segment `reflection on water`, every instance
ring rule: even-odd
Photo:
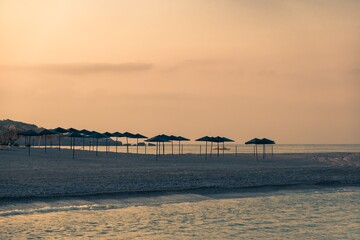
[[[12,237],[34,239],[40,237],[48,239],[63,238],[98,238],[114,239],[121,238],[154,239],[246,239],[254,238],[263,239],[360,239],[360,188],[349,188],[348,189],[287,191],[240,198],[236,198],[240,194],[234,194],[219,196],[209,196],[208,200],[185,202],[154,204],[147,205],[147,198],[143,198],[143,205],[137,206],[132,206],[103,210],[98,209],[76,210],[27,215],[15,215],[0,218],[0,239],[7,239]]]

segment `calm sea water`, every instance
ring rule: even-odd
[[[313,153],[336,152],[360,152],[360,144],[337,144],[339,145],[331,144],[277,144],[272,147],[270,146],[266,146],[265,151],[270,154],[273,150],[273,153]],[[224,154],[249,153],[253,153],[254,149],[253,145],[233,144],[225,144]],[[185,154],[187,153],[196,154],[205,154],[205,150],[206,148],[205,144],[185,144],[180,146],[180,151]],[[129,146],[129,153],[134,153],[138,152],[142,154],[146,153],[149,154],[155,154],[156,148],[155,146],[149,147],[139,146],[138,148],[135,146]],[[165,143],[165,154],[179,154],[179,147],[177,143],[172,147],[170,143]],[[126,146],[118,146],[118,152],[126,152],[127,150]],[[212,153],[217,155],[217,146],[214,145],[213,148]],[[99,146],[98,151],[104,151],[106,150],[105,146]],[[116,147],[111,145],[110,150],[112,152],[116,152]],[[258,148],[258,152],[262,154],[263,147],[259,145]],[[85,150],[94,149],[94,147],[85,146],[84,148]],[[207,153],[210,153],[210,145],[208,145]],[[77,146],[76,149],[83,149],[83,146]],[[220,154],[223,153],[221,144],[220,149]],[[71,148],[68,146],[62,146],[62,148]],[[161,152],[164,150],[161,146]]]
[[[67,206],[66,201],[61,203],[61,207],[49,206],[41,209],[16,212],[0,215],[0,239],[66,239],[70,238],[89,239],[209,239],[360,239],[360,188],[354,187],[348,188],[314,189],[245,194],[241,193],[201,196],[188,194],[163,197],[145,197],[131,200],[111,199],[88,202],[78,206]]]

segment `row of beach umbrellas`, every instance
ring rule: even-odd
[[[85,139],[88,138],[95,142],[96,140],[96,157],[98,154],[99,139],[105,139],[106,143],[106,155],[110,149],[109,140],[112,137],[116,138],[115,142],[116,146],[116,154],[118,151],[118,138],[126,138],[126,152],[129,153],[129,138],[137,140],[136,149],[136,153],[138,153],[139,139],[148,139],[144,142],[156,143],[156,160],[160,157],[162,152],[163,156],[165,153],[165,143],[171,142],[171,151],[174,156],[174,142],[178,142],[178,153],[180,156],[183,152],[183,148],[181,146],[181,142],[186,141],[190,141],[190,139],[180,136],[168,135],[162,134],[149,138],[139,133],[135,134],[128,132],[121,133],[117,132],[112,133],[108,132],[102,133],[94,131],[90,131],[85,129],[79,130],[72,128],[66,129],[60,127],[53,129],[45,129],[39,132],[31,130],[21,132],[18,134],[28,139],[28,153],[30,156],[31,146],[31,138],[37,136],[44,136],[44,145],[45,153],[47,150],[47,144],[46,140],[48,135],[58,135],[59,151],[61,148],[61,137],[63,136],[70,137],[71,141],[70,147],[73,151],[73,159],[75,156],[75,144],[76,138],[83,139],[83,149],[85,146]],[[205,136],[194,141],[205,142],[205,158],[212,157],[213,144],[217,144],[217,156],[220,156],[220,144],[222,144],[222,153],[224,157],[225,146],[225,142],[234,142],[234,140],[224,137],[217,136],[215,137]],[[258,145],[263,145],[263,158],[265,158],[265,145],[272,145],[276,143],[274,141],[266,138],[261,139],[255,138],[244,143],[247,144],[254,144],[254,155],[258,160]],[[208,155],[208,143],[210,143],[210,152]],[[95,144],[92,145],[95,149]],[[145,146],[145,153],[146,151],[146,144]],[[162,151],[160,150],[162,145]],[[272,150],[273,155],[273,147]]]
[[[108,152],[109,146],[108,142],[111,137],[115,137],[116,139],[115,144],[116,142],[116,153],[118,148],[118,143],[117,139],[120,137],[125,137],[127,144],[127,153],[129,153],[128,143],[128,139],[131,138],[137,139],[137,154],[138,152],[138,139],[147,138],[146,136],[139,134],[134,134],[127,132],[122,134],[118,132],[112,133],[107,132],[101,133],[94,131],[90,131],[85,129],[79,130],[72,128],[66,129],[60,127],[53,129],[45,129],[39,132],[36,132],[32,130],[24,131],[19,133],[20,136],[25,136],[29,143],[29,148],[28,153],[30,156],[31,142],[31,138],[37,136],[44,136],[44,145],[45,153],[47,150],[47,136],[52,135],[58,135],[59,151],[61,148],[61,137],[63,136],[70,137],[71,141],[70,147],[73,151],[73,158],[75,155],[75,142],[77,137],[83,139],[83,147],[85,144],[85,139],[87,138],[91,139],[96,140],[96,156],[98,153],[99,139],[105,139],[106,143],[106,153]]]

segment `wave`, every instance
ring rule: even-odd
[[[20,215],[43,214],[49,213],[88,210],[86,211],[106,210],[117,209],[129,207],[144,206],[155,206],[167,203],[192,202],[200,201],[217,198],[224,198],[225,194],[234,193],[237,195],[229,195],[232,197],[241,198],[261,196],[282,192],[309,190],[327,190],[334,191],[334,189],[354,187],[359,188],[360,184],[345,184],[334,181],[329,181],[325,182],[321,182],[311,185],[297,184],[275,185],[269,185],[234,188],[227,188],[205,187],[186,189],[155,191],[103,193],[82,195],[76,195],[54,196],[26,199],[22,198],[9,201],[10,205],[9,210],[0,211],[0,217]],[[46,202],[49,206],[35,208],[31,206],[42,202]],[[80,200],[90,201],[90,204],[83,204],[75,203]],[[108,199],[112,199],[116,203],[106,203]],[[56,206],[60,202],[61,206]],[[15,203],[15,206],[10,206]],[[55,206],[51,204],[56,203]]]

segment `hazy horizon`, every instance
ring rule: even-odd
[[[253,137],[269,137],[280,143],[315,143],[360,144],[360,21],[359,17],[360,1],[349,0],[279,1],[230,1],[181,0],[171,1],[100,1],[96,0],[82,1],[15,1],[0,0],[0,118],[32,123],[45,128],[66,127],[83,128],[100,131],[138,132],[150,136],[162,133],[186,136],[193,139],[205,135],[224,135],[241,143]]]

